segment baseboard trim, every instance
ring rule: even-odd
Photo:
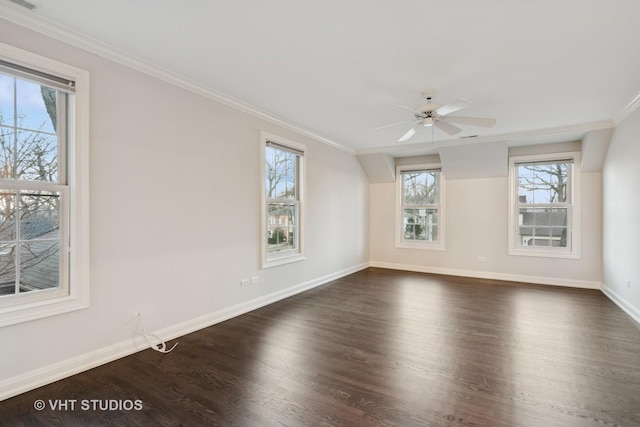
[[[274,293],[252,300],[209,314],[172,326],[160,330],[157,334],[167,340],[171,340],[183,335],[202,329],[268,305],[325,284],[332,281],[360,271],[369,267],[369,263],[365,263],[326,275]]]
[[[470,270],[461,270],[444,268],[427,266],[421,266],[381,262],[373,261],[369,264],[373,267],[418,272],[456,276],[519,282],[527,283],[569,287],[592,289],[601,289],[600,282],[569,279],[564,279],[540,276],[521,275],[493,272]]]
[[[4,400],[23,393],[88,370],[148,348],[146,341],[140,336],[133,336],[129,339],[56,363],[0,381],[0,401]],[[251,311],[314,288],[369,267],[369,263],[363,263],[273,293],[202,316],[159,330],[154,331],[158,336],[167,341],[216,324]]]
[[[631,317],[636,323],[640,324],[640,310],[627,302],[627,301],[610,287],[603,283],[601,289],[602,292],[613,302],[621,309]]]

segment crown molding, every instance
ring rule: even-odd
[[[623,121],[640,106],[640,91],[620,112],[613,120],[614,125],[617,126]]]
[[[564,126],[507,133],[486,136],[470,139],[449,139],[432,142],[427,141],[405,145],[401,144],[367,149],[355,150],[356,155],[387,153],[393,155],[394,153],[400,155],[404,152],[418,151],[427,149],[431,152],[436,153],[440,147],[444,147],[503,141],[512,141],[524,139],[543,138],[553,135],[568,135],[578,133],[584,133],[596,130],[614,128],[615,126],[614,121],[609,120],[593,122]]]
[[[172,72],[150,62],[138,59],[121,50],[71,29],[55,23],[37,15],[37,9],[28,12],[19,6],[2,2],[0,6],[0,18],[70,45],[76,47],[163,81],[245,113],[261,119],[350,154],[356,154],[353,149],[323,136],[311,130],[270,113],[266,111],[200,84],[183,76]]]

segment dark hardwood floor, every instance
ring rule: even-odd
[[[174,426],[527,426],[640,426],[640,327],[599,291],[553,287],[403,272],[372,268],[178,339],[180,345],[167,356],[149,349],[0,403],[0,426],[58,425],[63,426],[107,425]],[[50,400],[77,400],[74,409],[50,410]],[[100,410],[112,400],[130,407],[136,399],[140,409]],[[40,412],[33,408],[39,398],[48,406]]]

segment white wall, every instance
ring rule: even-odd
[[[0,328],[0,399],[141,348],[141,339],[133,339],[137,327],[136,312],[142,312],[148,328],[175,336],[368,266],[368,182],[355,156],[186,90],[0,19],[0,41],[89,71],[91,75],[90,207],[91,211],[91,308],[71,313]],[[259,150],[261,129],[307,145],[306,260],[265,270],[259,270],[260,177]],[[257,286],[239,287],[239,280],[257,274],[261,280]]]
[[[370,184],[370,221],[371,265],[376,266],[455,275],[510,280],[557,285],[599,288],[601,275],[601,236],[600,229],[601,173],[581,173],[581,240],[581,259],[566,259],[514,256],[508,256],[508,177],[446,180],[445,217],[445,251],[403,249],[395,247],[395,183]],[[478,260],[481,256],[487,259],[484,263]]]
[[[617,126],[614,132],[603,168],[603,291],[640,323],[640,109],[633,113]],[[630,286],[626,285],[630,280]]]

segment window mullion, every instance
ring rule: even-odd
[[[11,176],[6,178],[16,179],[17,164],[18,160],[17,158],[18,146],[18,117],[17,110],[18,112],[17,99],[17,82],[15,78],[13,78],[13,157],[13,161],[11,173]]]
[[[69,142],[68,139],[67,129],[68,119],[68,110],[69,106],[67,101],[69,96],[65,93],[59,92],[57,94],[57,125],[56,125],[58,144],[58,164],[57,166],[58,170],[57,179],[58,183],[66,185],[68,182],[67,169],[67,147]]]
[[[14,250],[14,257],[15,279],[15,293],[16,295],[20,294],[21,272],[21,229],[20,225],[21,211],[21,198],[20,191],[16,191],[16,195],[15,204],[16,202],[15,212],[16,212],[14,221],[16,229],[15,230],[16,234]]]

